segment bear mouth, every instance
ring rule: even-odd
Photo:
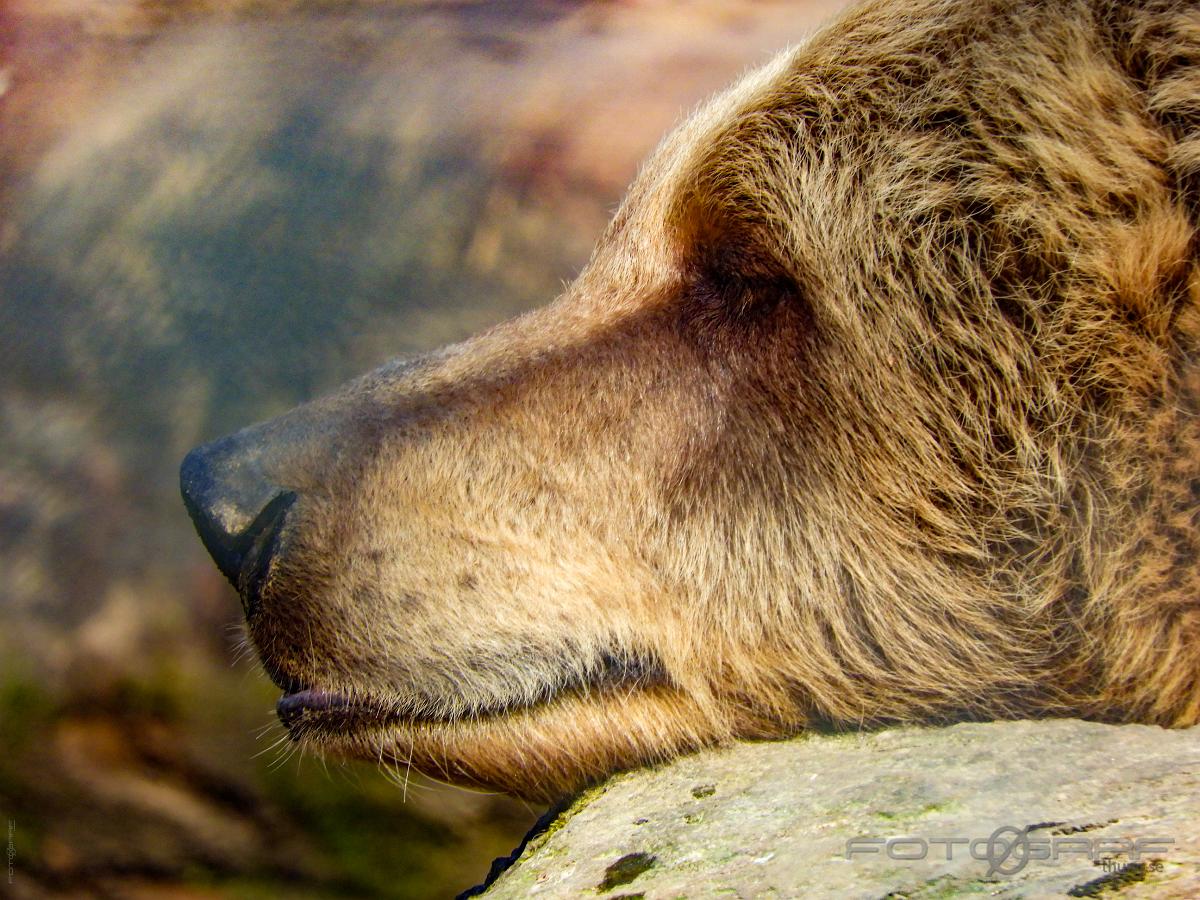
[[[338,730],[348,730],[357,722],[364,724],[385,723],[389,716],[386,707],[374,702],[354,699],[347,694],[319,689],[304,688],[281,695],[276,706],[276,713],[282,724],[290,730],[318,728]]]
[[[673,686],[672,682],[658,658],[648,654],[604,654],[594,668],[584,674],[566,676],[536,692],[502,701],[472,702],[461,700],[446,705],[450,712],[433,711],[428,701],[397,699],[389,700],[368,696],[357,690],[337,690],[309,687],[291,680],[276,705],[277,716],[293,738],[346,737],[365,729],[398,724],[415,725],[452,725],[457,722],[499,717],[547,705],[566,695],[585,695],[592,691],[631,690]]]

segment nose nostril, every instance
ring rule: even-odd
[[[267,577],[270,562],[278,547],[280,533],[288,511],[297,498],[296,492],[285,491],[280,493],[265,506],[260,514],[243,533],[241,538],[245,543],[246,548],[242,555],[240,577],[234,582],[242,599],[244,612],[248,620],[256,614],[260,600],[262,587]]]

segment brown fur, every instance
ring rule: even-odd
[[[293,728],[318,744],[532,797],[550,796],[611,771],[731,738],[787,735],[812,725],[1065,714],[1178,726],[1200,721],[1200,368],[1200,276],[1195,235],[1200,204],[1200,6],[1191,1],[880,0],[863,5],[712,102],[662,145],[640,176],[583,274],[555,304],[421,360],[394,365],[265,427],[264,437],[303,434],[303,444],[274,475],[297,493],[250,635],[276,678],[354,695],[357,716],[307,714]]]

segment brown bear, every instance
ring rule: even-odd
[[[872,0],[716,98],[663,143],[637,179],[582,274],[555,303],[440,352],[383,367],[334,395],[191,452],[181,469],[184,498],[207,548],[242,594],[250,638],[283,694],[277,712],[296,739],[339,752],[408,764],[438,778],[547,798],[613,771],[719,741],[789,735],[806,728],[970,718],[1069,715],[1180,726],[1200,720],[1200,285],[1196,237],[1200,202],[1200,6],[1193,0]]]

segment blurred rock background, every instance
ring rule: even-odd
[[[177,462],[195,444],[281,411],[393,356],[428,350],[546,301],[578,271],[639,162],[668,128],[705,96],[805,33],[841,5],[839,0],[796,2],[391,2],[355,0],[0,0],[0,815],[11,826],[13,879],[0,887],[14,897],[446,897],[482,879],[491,858],[509,851],[541,810],[360,765],[290,757],[272,713],[276,693],[249,658],[236,665],[240,606],[196,540],[177,495]]]

